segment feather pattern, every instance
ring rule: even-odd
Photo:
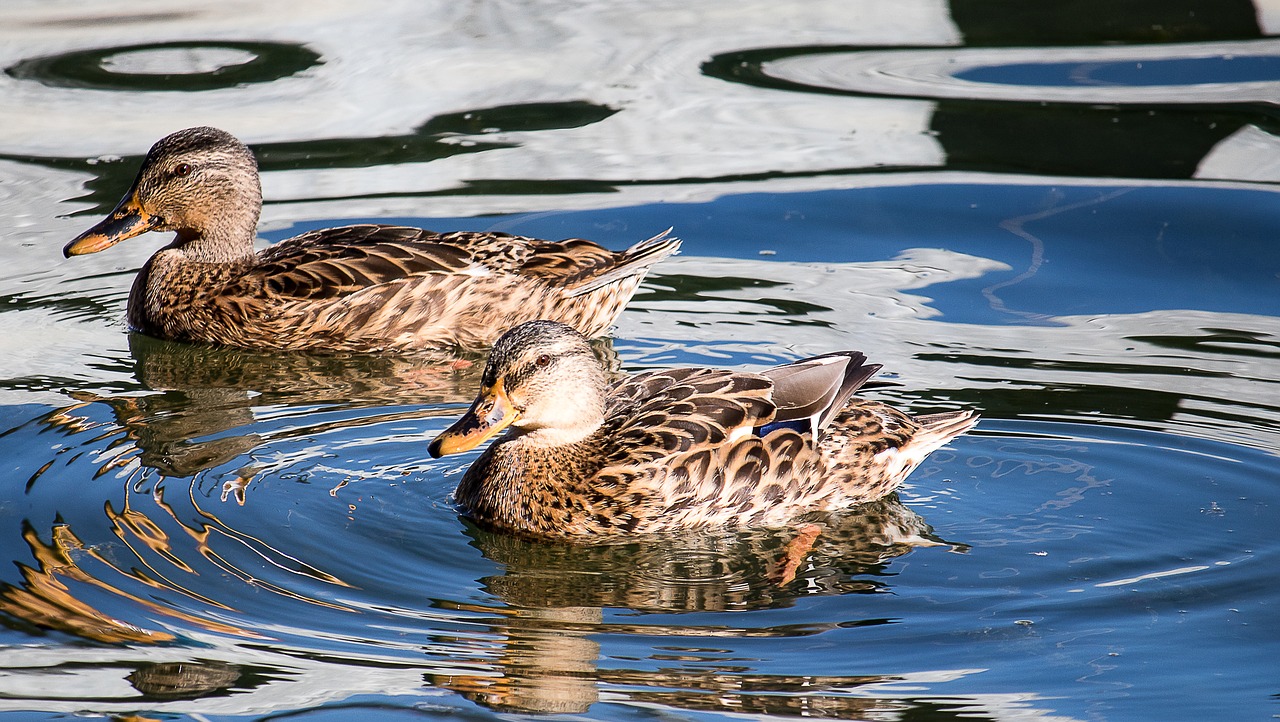
[[[681,242],[666,232],[618,253],[583,239],[550,241],[502,233],[459,232],[441,233],[405,226],[364,224],[310,231],[255,253],[252,245],[262,197],[253,153],[231,135],[213,128],[192,128],[163,138],[149,151],[132,189],[108,217],[66,246],[67,256],[95,252],[150,230],[175,230],[175,241],[155,254],[141,269],[129,298],[128,319],[134,329],[160,338],[254,348],[401,351],[457,346],[469,349],[487,348],[503,330],[528,320],[546,318],[561,320],[593,338],[604,333],[624,308],[650,267],[677,250]]]
[[[472,463],[454,495],[459,503],[479,523],[525,536],[582,539],[710,526],[778,526],[810,513],[827,512],[878,499],[894,491],[927,455],[977,423],[976,413],[961,411],[913,417],[880,402],[853,395],[878,368],[856,352],[823,355],[759,373],[700,368],[649,371],[606,385],[602,368],[579,333],[555,322],[532,322],[499,339],[485,372],[485,387],[471,412],[432,443],[433,456],[471,447],[454,445],[456,435],[485,426],[475,413],[495,393],[510,416],[500,426],[511,429]],[[815,426],[798,429],[774,423],[796,409]],[[825,399],[825,406],[813,408],[814,399]]]

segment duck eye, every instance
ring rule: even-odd
[[[538,356],[535,362],[537,366],[542,367],[548,366],[551,362],[551,356],[547,354],[542,354]]]
[[[174,168],[173,173],[176,177],[184,177],[190,174],[192,169],[189,163],[181,163]]]

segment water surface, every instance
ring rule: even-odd
[[[1275,529],[1280,441],[1280,222],[1275,17],[1248,2],[1073,4],[1074,13],[1016,3],[910,2],[886,6],[836,2],[619,5],[387,3],[371,8],[285,3],[257,8],[15,5],[2,11],[0,138],[0,248],[0,535],[0,719],[347,719],[488,718],[528,712],[599,720],[756,718],[1069,720],[1254,719],[1277,715],[1273,660],[1280,649]],[[479,530],[457,515],[448,495],[474,454],[431,461],[425,444],[460,414],[476,390],[482,357],[275,354],[192,347],[127,334],[122,315],[134,272],[164,239],[141,237],[98,255],[64,261],[60,247],[115,204],[154,139],[196,123],[223,126],[254,146],[264,175],[263,244],[315,228],[366,221],[594,239],[617,249],[674,225],[685,252],[656,269],[599,353],[625,371],[689,363],[751,369],[837,348],[863,349],[894,383],[873,393],[914,412],[973,407],[985,415],[978,430],[933,454],[896,496],[843,515],[799,561],[787,554],[800,529],[718,532],[584,548],[517,540]]]

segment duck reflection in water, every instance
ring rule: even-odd
[[[893,495],[823,519],[823,534],[806,540],[803,529],[704,530],[697,534],[658,535],[618,543],[586,546],[526,539],[469,527],[474,546],[504,570],[480,581],[504,605],[493,608],[466,606],[467,611],[483,611],[502,618],[491,627],[499,651],[489,639],[469,659],[465,652],[455,655],[456,667],[488,670],[479,674],[431,674],[427,680],[497,710],[542,713],[581,713],[600,699],[602,690],[636,702],[654,702],[675,708],[852,718],[897,702],[847,695],[848,688],[895,680],[887,677],[811,677],[744,673],[716,666],[715,637],[802,636],[827,632],[832,626],[736,627],[731,625],[627,624],[605,620],[608,607],[645,613],[740,611],[787,607],[802,595],[875,594],[889,590],[890,562],[918,547],[942,546],[961,552],[967,547],[942,541],[924,520]],[[676,651],[661,669],[600,668],[598,635],[605,633],[707,638],[707,649]],[[884,624],[884,618],[841,623],[841,627]],[[797,559],[797,542],[807,550]]]
[[[135,461],[168,477],[190,477],[252,451],[272,437],[304,433],[297,429],[266,433],[255,430],[255,408],[322,405],[335,410],[386,406],[441,405],[465,401],[479,378],[482,357],[462,352],[435,352],[410,355],[270,353],[160,341],[138,334],[129,336],[135,376],[142,388],[155,393],[107,396],[83,391],[71,392],[77,403],[45,416],[46,425],[80,431],[94,424],[80,409],[96,402],[110,406],[117,429],[98,437],[120,452],[97,471],[98,476]],[[384,421],[397,414],[415,418],[448,413],[444,410],[421,409],[393,412],[332,423],[355,425]],[[607,342],[594,343],[607,357],[613,354]],[[305,434],[317,432],[316,427],[306,427]]]
[[[126,678],[137,691],[148,698],[166,700],[196,699],[221,693],[229,689],[249,687],[244,678],[251,676],[243,666],[217,662],[169,662],[165,663],[140,663]]]

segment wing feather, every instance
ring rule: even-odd
[[[466,273],[477,265],[464,247],[442,242],[443,236],[415,228],[371,224],[327,229],[306,233],[266,249],[261,255],[261,262],[241,279],[237,290],[246,295],[263,295],[284,300],[331,300],[340,298],[370,287],[417,275]]]
[[[284,300],[335,300],[380,284],[428,274],[457,274],[476,275],[509,274],[534,282],[571,289],[572,294],[599,287],[602,278],[608,281],[640,273],[678,248],[679,240],[662,235],[616,253],[584,239],[549,241],[496,232],[465,232],[439,233],[407,226],[362,224],[307,232],[267,248],[260,256],[260,263],[243,276],[228,292],[249,297],[264,296]]]
[[[771,400],[772,382],[763,376],[726,370],[686,368],[642,373],[619,382],[612,390],[605,423],[607,430],[603,437],[608,440],[603,455],[606,464],[600,476],[608,476],[637,462],[650,463],[674,455],[717,446],[728,441],[737,429],[757,427],[772,418],[775,408]]]

